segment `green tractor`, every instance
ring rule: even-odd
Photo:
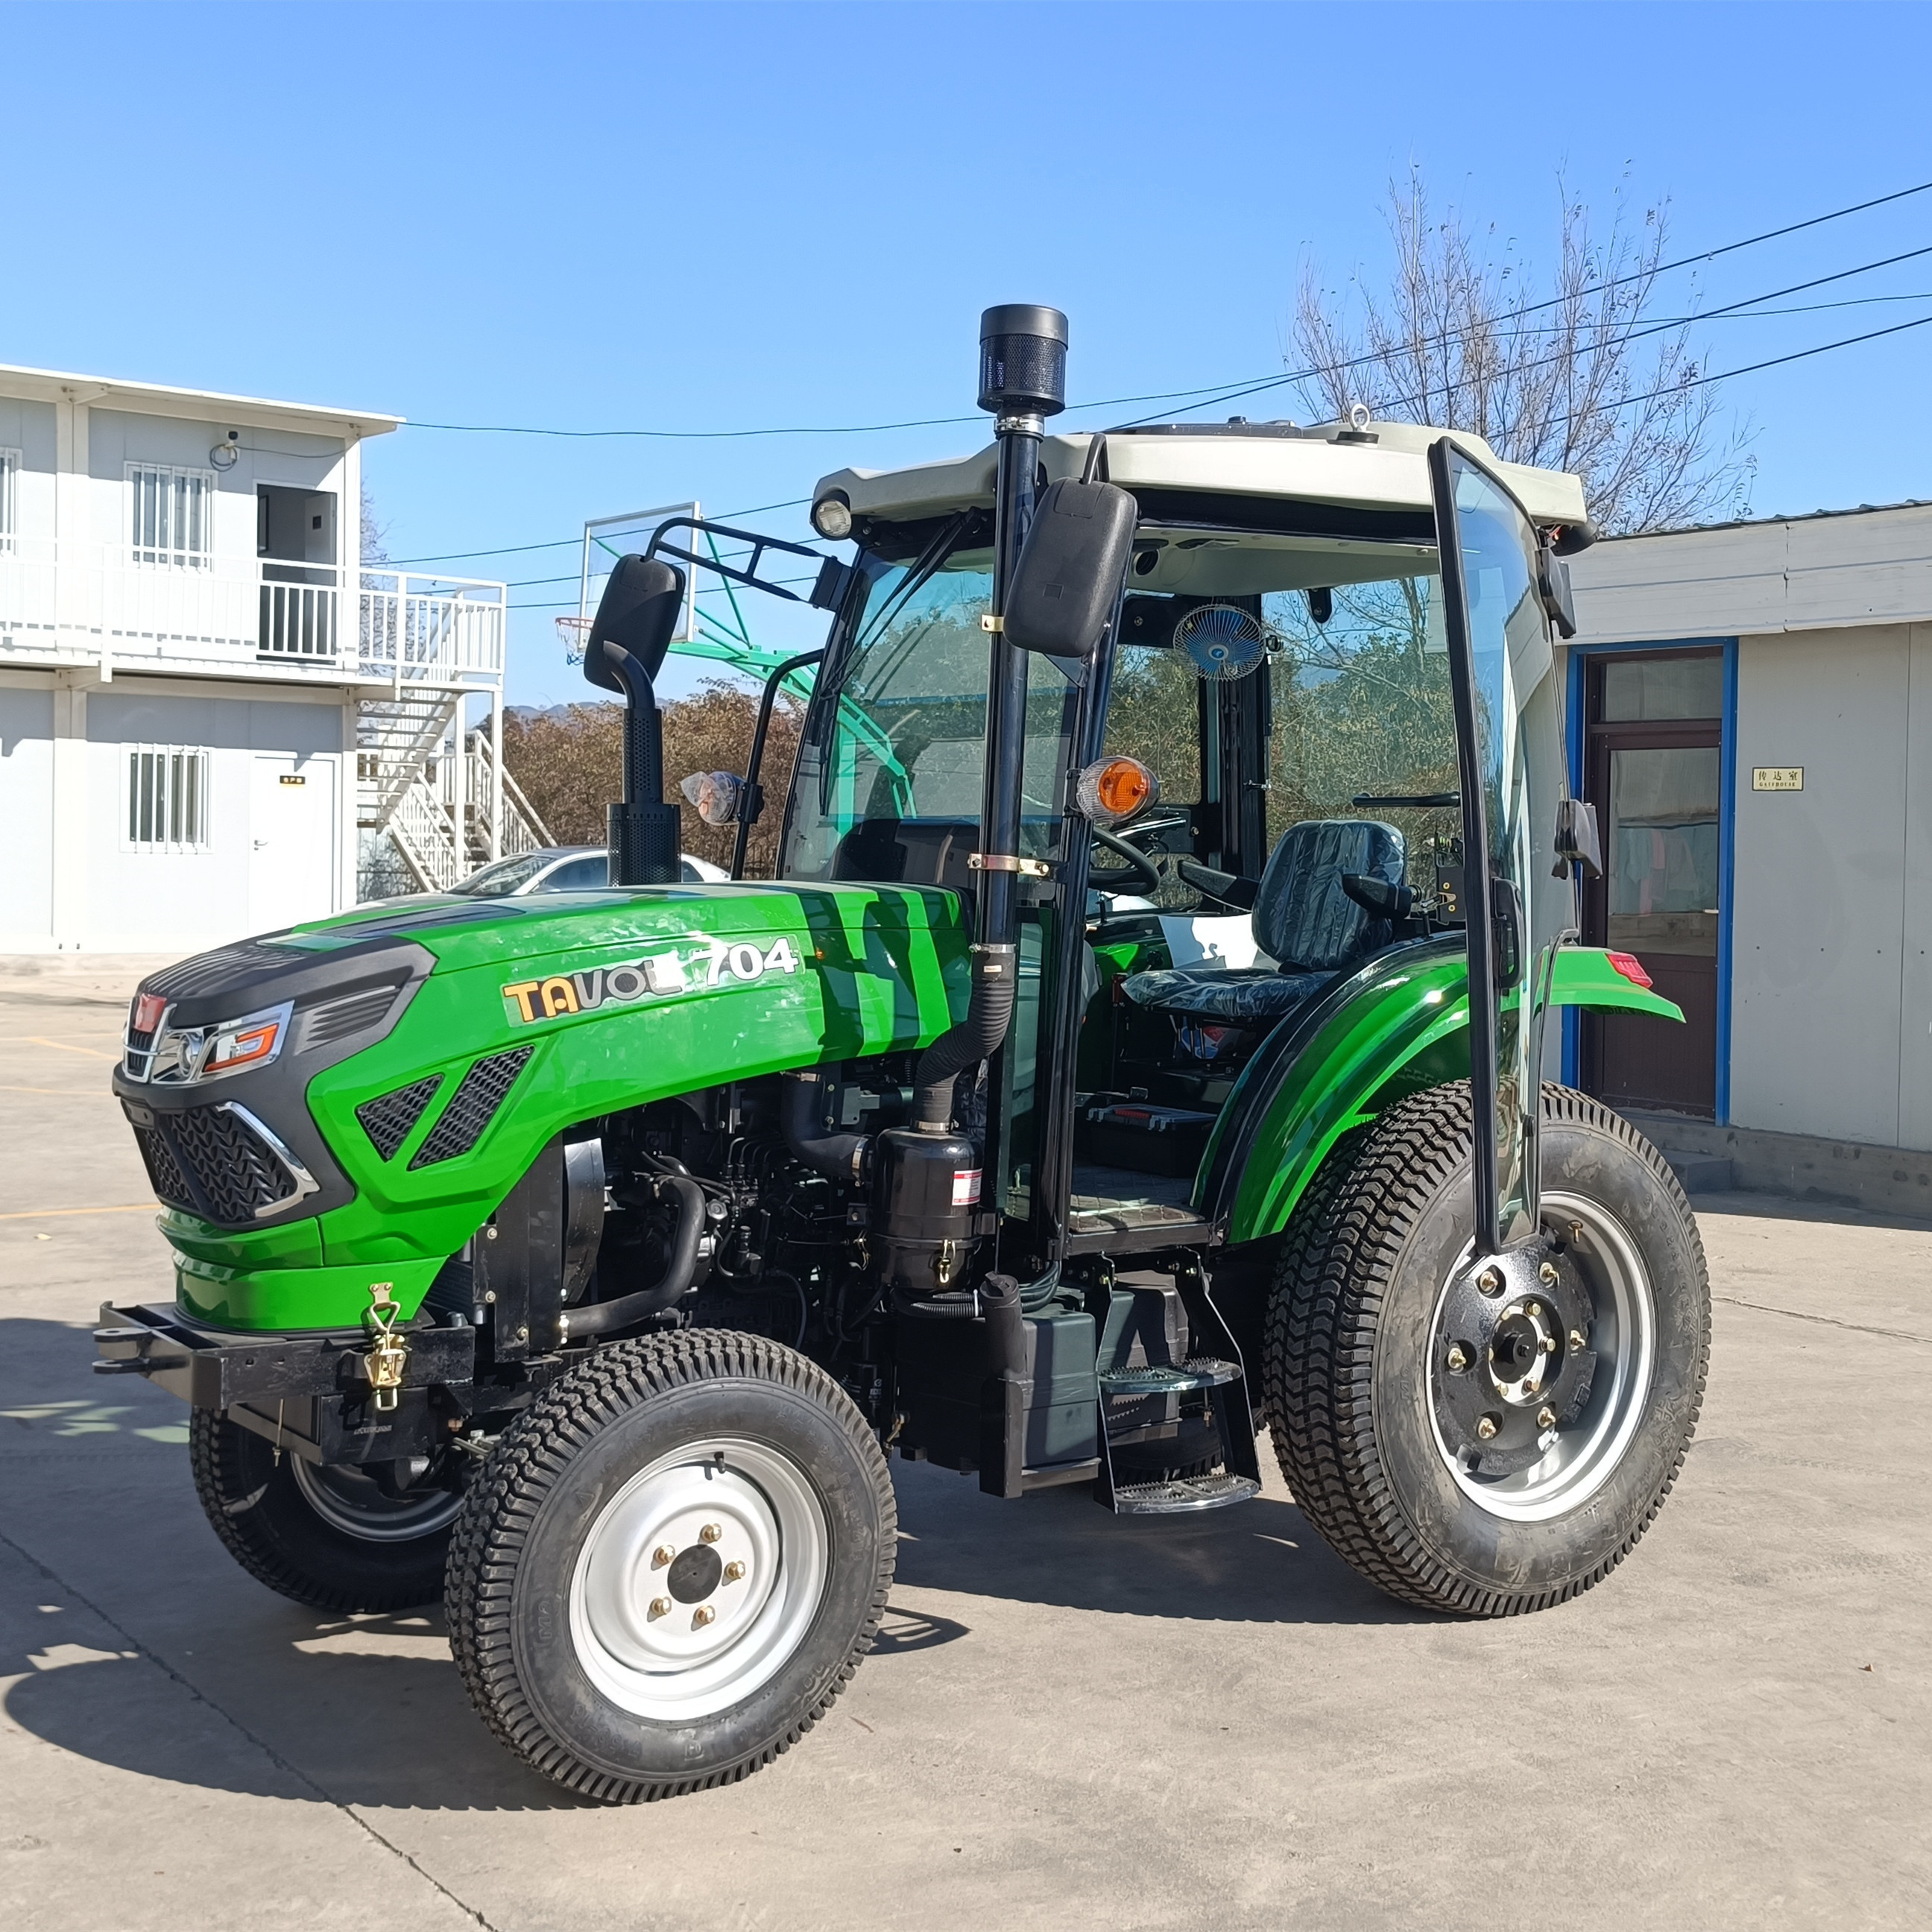
[[[330,1612],[381,1611],[442,1599],[462,1678],[488,1724],[533,1767],[597,1799],[652,1799],[736,1780],[782,1751],[826,1710],[874,1640],[895,1570],[891,1453],[976,1475],[991,1498],[1078,1485],[1120,1516],[1191,1515],[1253,1497],[1264,1426],[1297,1504],[1350,1565],[1406,1603],[1462,1616],[1500,1616],[1558,1604],[1600,1580],[1643,1534],[1684,1460],[1706,1372],[1708,1285],[1692,1214],[1658,1152],[1598,1102],[1541,1078],[1552,1008],[1623,1009],[1681,1018],[1632,959],[1576,944],[1576,881],[1601,860],[1590,810],[1567,796],[1552,629],[1572,629],[1565,559],[1592,534],[1575,478],[1501,464],[1477,438],[1381,422],[1180,424],[1058,436],[1067,332],[1056,310],[1010,306],[983,319],[980,389],[995,444],[968,460],[826,478],[812,523],[844,556],[713,526],[671,523],[614,572],[588,642],[586,674],[627,698],[624,800],[612,807],[608,885],[524,898],[434,895],[374,906],[202,955],[150,977],[135,997],[116,1088],[165,1210],[175,1304],[103,1309],[98,1370],[146,1376],[190,1402],[194,1478],[216,1533],[262,1582]],[[740,826],[732,882],[682,884],[652,686],[695,568],[829,612],[824,650],[771,667],[764,719],[785,678],[815,672],[772,880],[742,879],[745,836],[761,813],[762,721],[746,771],[686,784],[708,819]]]

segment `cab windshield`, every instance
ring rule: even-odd
[[[976,849],[981,812],[990,639],[979,621],[990,608],[992,556],[988,549],[946,548],[909,562],[861,557],[869,586],[863,611],[823,676],[797,761],[785,841],[784,877],[964,885],[966,854]],[[1052,659],[1030,658],[1021,849],[1029,856],[1048,856],[1059,826],[1062,764],[1073,686]]]

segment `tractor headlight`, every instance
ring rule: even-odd
[[[842,493],[833,491],[818,500],[812,506],[809,520],[819,536],[830,541],[843,540],[850,534],[854,520],[849,502]]]
[[[141,1051],[130,1038],[124,1064],[130,1078],[170,1084],[185,1084],[218,1078],[266,1065],[275,1060],[286,1036],[293,1004],[285,1001],[274,1007],[202,1028],[161,1027],[148,1052]]]

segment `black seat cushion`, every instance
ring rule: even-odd
[[[1398,829],[1379,820],[1307,820],[1288,828],[1271,854],[1258,887],[1251,920],[1257,946],[1281,962],[1280,970],[1189,966],[1133,974],[1125,981],[1125,995],[1136,1005],[1235,1023],[1276,1020],[1319,992],[1340,972],[1388,944],[1392,928],[1347,895],[1340,884],[1343,874],[1365,874],[1400,886],[1406,863],[1405,841]]]

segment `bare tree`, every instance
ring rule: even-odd
[[[1378,296],[1354,277],[1353,302],[1305,272],[1294,319],[1294,345],[1312,375],[1301,385],[1304,406],[1340,418],[1358,401],[1378,417],[1470,430],[1485,437],[1504,460],[1570,471],[1582,477],[1592,517],[1604,530],[1629,533],[1745,512],[1755,462],[1743,452],[1748,431],[1725,432],[1718,422],[1718,395],[1690,350],[1694,318],[1656,314],[1657,281],[1667,231],[1664,206],[1649,208],[1634,226],[1619,194],[1604,238],[1593,236],[1588,208],[1562,190],[1556,272],[1546,290],[1492,226],[1473,233],[1456,209],[1434,218],[1419,175],[1412,174],[1406,191],[1392,183],[1387,215],[1396,259],[1388,292]]]
[[[506,765],[555,837],[567,843],[602,844],[607,836],[607,806],[622,795],[622,706],[594,702],[540,713],[507,711],[503,722]],[[758,704],[758,694],[715,679],[687,698],[669,701],[662,707],[667,800],[681,806],[683,850],[720,865],[730,862],[736,827],[709,827],[676,793],[679,782],[688,772],[745,771]],[[785,693],[772,714],[760,775],[767,802],[748,843],[746,872],[753,878],[773,875],[784,800],[804,710]]]
[[[364,567],[382,567],[389,562],[386,544],[388,526],[379,520],[373,496],[365,481],[362,484],[360,500],[360,559]]]

